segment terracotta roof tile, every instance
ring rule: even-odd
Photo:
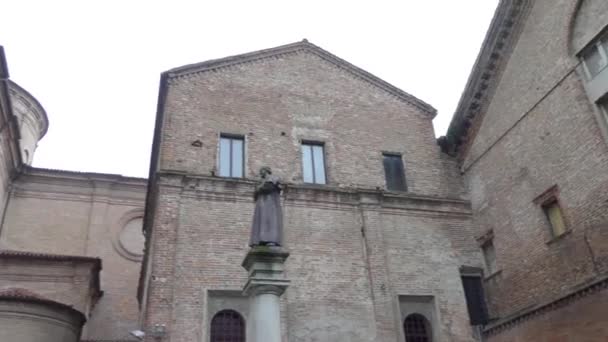
[[[4,257],[11,258],[22,258],[41,259],[45,260],[66,261],[74,261],[91,262],[98,263],[101,269],[101,259],[99,258],[83,256],[66,255],[56,254],[42,253],[25,251],[7,250],[0,250],[0,258]]]
[[[51,301],[51,300],[29,290],[22,288],[14,288],[10,288],[0,289],[0,298],[11,298],[28,299],[32,299],[46,301]]]
[[[51,300],[29,290],[22,288],[17,288],[13,287],[11,288],[0,289],[0,300],[10,301],[17,302],[24,302],[44,304],[58,308],[67,310],[72,312],[76,314],[81,318],[82,322],[87,321],[83,313],[73,308],[72,306]]]

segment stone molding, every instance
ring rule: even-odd
[[[378,88],[400,100],[413,106],[419,109],[432,118],[436,115],[437,111],[430,105],[408,93],[359,68],[348,62],[313,44],[304,39],[303,41],[293,43],[276,47],[209,61],[187,65],[169,70],[165,72],[169,83],[195,76],[211,71],[216,72],[228,68],[239,65],[263,61],[301,53],[309,53],[318,57],[355,78]]]
[[[136,208],[138,209],[133,209],[124,214],[116,223],[112,225],[111,230],[111,240],[115,251],[124,258],[138,263],[142,261],[143,257],[143,248],[141,254],[137,254],[133,253],[123,246],[120,240],[120,235],[122,231],[131,220],[138,218],[143,218],[145,213],[143,208]]]
[[[130,185],[138,188],[147,184],[147,179],[145,178],[130,177],[117,174],[113,174],[89,172],[84,172],[65,170],[40,168],[29,166],[25,166],[19,178],[29,178],[33,181],[40,182],[80,181],[89,183],[93,181],[113,183],[120,183],[124,186]]]
[[[471,216],[471,209],[470,202],[466,200],[415,194],[406,192],[402,193],[386,191],[381,189],[354,187],[314,186],[303,184],[285,183],[285,188],[282,195],[283,202],[286,207],[307,207],[336,210],[351,210],[355,207],[363,207],[369,210],[381,210],[387,213],[398,214],[405,211],[418,212],[422,214],[435,215],[433,214],[467,217]],[[229,179],[220,177],[187,175],[178,173],[159,173],[158,184],[162,187],[171,188],[182,197],[218,201],[253,203],[252,196],[256,181],[248,179]]]
[[[501,332],[542,315],[570,304],[588,296],[608,289],[608,277],[604,277],[604,278],[586,285],[584,285],[554,300],[534,306],[513,314],[488,325],[485,327],[483,332],[485,336],[490,336],[499,334]]]

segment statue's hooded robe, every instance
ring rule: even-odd
[[[256,202],[249,245],[251,246],[272,244],[282,246],[283,232],[282,211],[280,203],[280,194],[281,190],[279,185],[278,178],[271,175],[262,181],[265,182],[257,188],[254,194],[254,198]]]

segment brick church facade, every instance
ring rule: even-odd
[[[129,332],[142,331],[144,341],[226,341],[245,341],[250,301],[241,294],[248,275],[240,265],[247,251],[254,204],[252,196],[261,166],[269,166],[283,182],[284,246],[291,254],[285,265],[291,284],[281,298],[281,328],[283,341],[605,341],[608,336],[608,140],[608,4],[603,0],[501,0],[446,136],[436,139],[432,121],[437,113],[432,106],[307,41],[176,68],[161,75],[149,179],[45,169],[30,166],[38,142],[49,124],[43,108],[33,96],[9,79],[5,61],[0,71],[0,215],[0,341],[137,341]]]

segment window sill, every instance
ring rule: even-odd
[[[285,187],[289,187],[290,185],[303,188],[305,189],[309,189],[316,190],[314,189],[321,190],[325,190],[334,189],[335,187],[329,184],[309,183],[301,182],[303,183],[300,183],[284,184]]]
[[[571,230],[569,229],[560,235],[552,237],[552,238],[545,242],[548,245],[550,245],[562,240],[563,239],[567,236],[571,234]]]
[[[491,280],[499,276],[502,272],[502,270],[498,270],[496,271],[484,278],[484,282],[490,281]]]

